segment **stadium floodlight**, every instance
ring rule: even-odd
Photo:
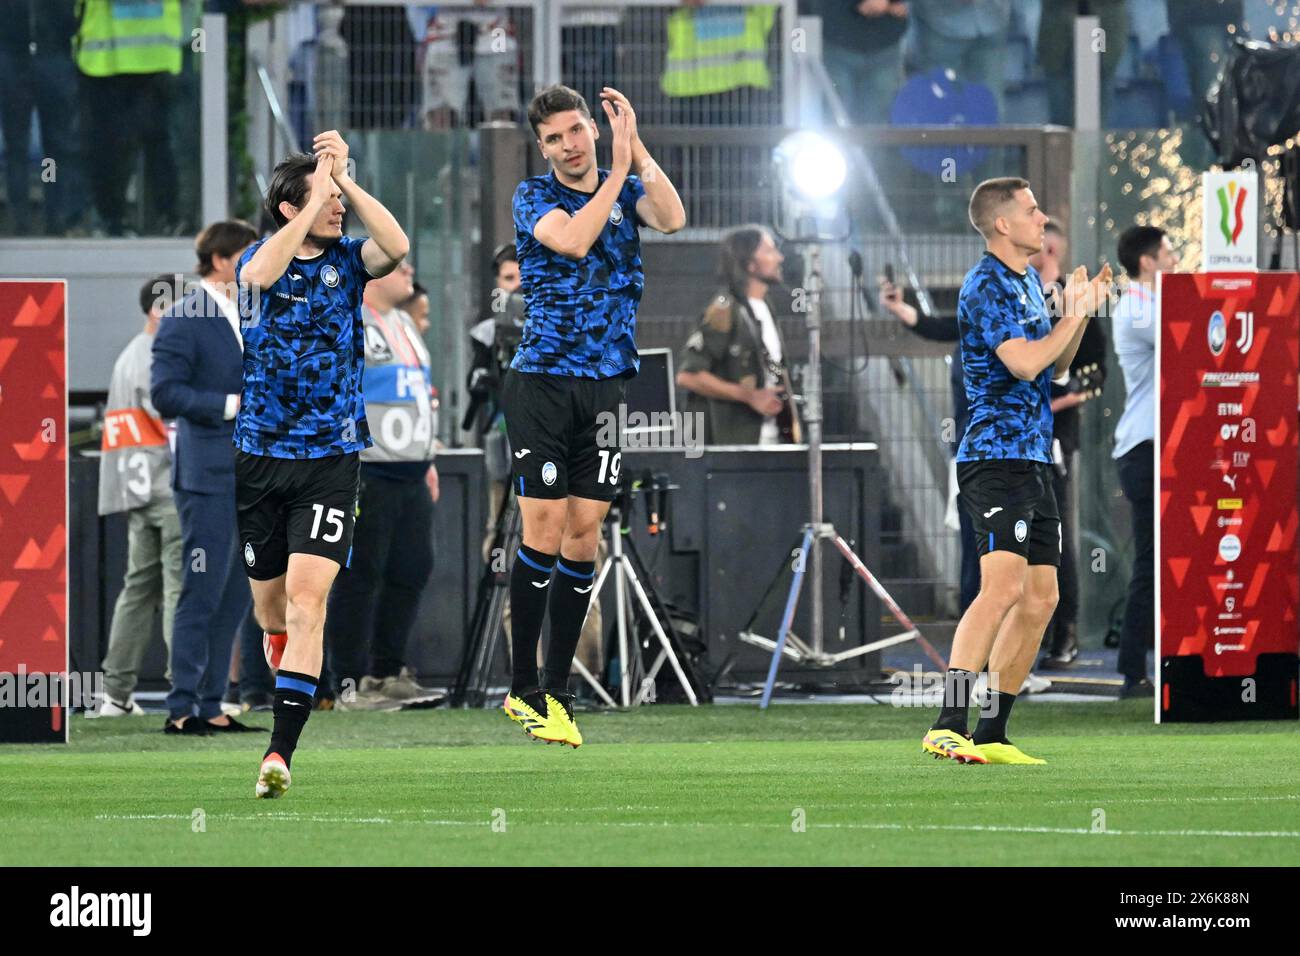
[[[773,226],[783,240],[798,242],[844,242],[852,232],[841,195],[847,182],[848,168],[845,154],[830,138],[811,130],[800,130],[785,136],[773,150],[773,184],[777,192]]]
[[[781,190],[773,226],[787,245],[807,247],[802,317],[808,333],[807,361],[801,397],[807,434],[810,520],[803,527],[799,554],[808,556],[811,622],[804,640],[791,631],[804,576],[803,565],[794,568],[779,629],[774,639],[752,631],[758,611],[737,637],[772,654],[760,706],[765,709],[770,703],[780,659],[786,656],[805,666],[830,667],[885,647],[915,640],[940,669],[946,664],[842,536],[824,516],[822,461],[821,302],[823,291],[821,255],[823,245],[843,243],[853,233],[848,205],[838,197],[847,180],[847,163],[843,152],[828,138],[805,129],[785,137],[774,150],[775,185]],[[849,566],[875,594],[905,630],[899,634],[840,651],[828,651],[824,641],[823,544],[832,543]],[[759,605],[762,609],[784,576],[784,569],[772,582]]]
[[[795,196],[814,204],[820,204],[831,198],[843,187],[847,174],[847,165],[843,152],[830,140],[812,130],[802,130],[787,136],[776,147],[774,161],[785,183]]]

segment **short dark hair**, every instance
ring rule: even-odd
[[[718,278],[727,289],[737,298],[745,298],[747,285],[749,278],[748,267],[752,260],[757,249],[768,234],[768,230],[761,225],[747,224],[732,229],[725,233],[720,242],[720,251],[718,267]]]
[[[1016,192],[1030,187],[1029,181],[1019,177],[1002,177],[985,180],[978,185],[972,194],[969,206],[969,218],[973,226],[987,239],[991,238],[993,231],[993,223],[997,216],[997,210],[1013,199]]]
[[[1063,238],[1068,238],[1062,228],[1053,220],[1051,220],[1044,225],[1044,232],[1054,234]]]
[[[575,90],[561,84],[554,84],[541,89],[529,103],[527,114],[529,122],[535,137],[539,136],[538,126],[554,114],[572,110],[578,111],[588,119],[591,119],[591,113],[583,96]]]
[[[303,153],[295,153],[285,158],[274,169],[265,200],[265,208],[276,224],[277,228],[283,228],[289,221],[278,208],[282,202],[287,202],[300,209],[304,206],[310,191],[310,179],[315,170],[317,163],[316,157]]]
[[[1120,235],[1117,246],[1117,257],[1130,278],[1138,278],[1140,274],[1140,260],[1143,255],[1156,255],[1166,234],[1164,230],[1153,226],[1136,225],[1129,228]]]
[[[160,274],[148,280],[140,287],[139,300],[141,312],[147,316],[156,305],[160,313],[165,313],[174,305],[178,291],[183,295],[183,281],[180,275]]]
[[[206,277],[214,271],[213,256],[231,257],[258,239],[257,229],[244,220],[235,219],[213,223],[204,228],[196,239],[195,248],[198,259],[197,271],[200,277]]]
[[[410,302],[428,294],[428,289],[418,282],[412,282],[412,292],[406,301]]]
[[[502,264],[508,261],[518,261],[515,247],[513,243],[503,243],[494,250],[493,258],[492,262],[493,266],[494,277],[499,276]]]

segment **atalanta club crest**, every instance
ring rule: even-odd
[[[249,567],[253,567],[255,563],[255,557],[254,552],[250,543],[246,543],[244,551],[244,556],[246,563]]]
[[[336,288],[339,282],[339,274],[336,268],[331,265],[325,265],[321,271],[321,278],[325,285],[330,288]]]
[[[1221,354],[1225,348],[1227,337],[1227,328],[1225,318],[1221,312],[1215,311],[1210,318],[1208,329],[1208,344],[1213,355],[1217,356]]]
[[[553,462],[546,462],[543,467],[541,473],[542,479],[545,485],[550,486],[554,484],[557,478],[557,469]]]
[[[620,204],[615,202],[610,210],[609,221],[616,226],[620,225],[623,220],[623,213]]]

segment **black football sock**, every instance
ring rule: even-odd
[[[513,565],[510,582],[512,667],[511,694],[520,696],[539,687],[536,662],[542,624],[546,612],[549,586],[557,555],[549,555],[521,544]]]
[[[973,734],[973,742],[977,744],[998,743],[1007,743],[1006,728],[1013,704],[1017,700],[1017,695],[1001,692],[992,692],[981,711],[981,715]]]
[[[280,669],[277,673],[273,702],[273,728],[270,742],[266,754],[276,753],[284,759],[286,766],[290,766],[301,733],[313,708],[318,679],[314,676]]]
[[[949,668],[944,677],[944,697],[939,717],[933,725],[933,729],[945,729],[964,734],[967,732],[967,713],[977,674],[967,670],[956,668]]]
[[[556,564],[557,572],[550,591],[549,606],[551,627],[544,672],[543,686],[550,690],[567,692],[570,671],[589,605],[594,581],[594,561],[576,561],[561,557]]]

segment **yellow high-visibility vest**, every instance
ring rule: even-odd
[[[78,0],[80,25],[74,42],[77,66],[88,77],[105,77],[126,74],[181,73],[183,32],[181,0]]]
[[[774,5],[724,8],[678,9],[669,16],[667,26],[667,65],[661,80],[661,89],[666,95],[679,97],[703,95],[729,91],[745,86],[767,89],[772,85],[767,63],[768,36],[774,24],[777,10]]]

